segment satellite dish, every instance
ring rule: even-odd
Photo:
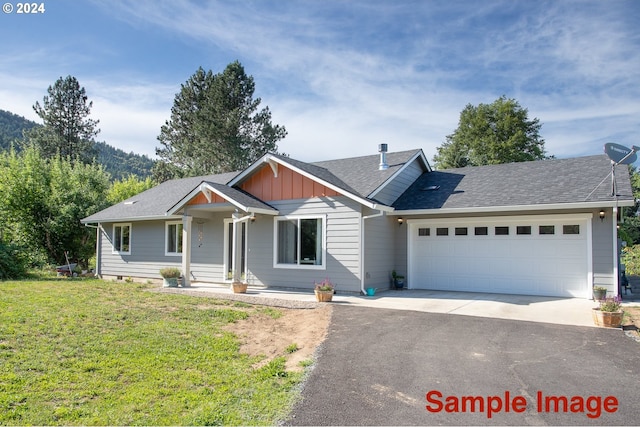
[[[619,144],[615,143],[605,143],[604,148],[605,153],[615,164],[632,164],[637,160],[637,156],[636,152],[639,148],[635,146],[631,149]]]

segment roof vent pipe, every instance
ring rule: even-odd
[[[389,166],[388,166],[386,158],[386,154],[388,149],[388,145],[386,144],[379,144],[378,150],[380,154],[380,159],[379,170],[387,170]]]

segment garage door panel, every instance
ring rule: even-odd
[[[521,224],[510,218],[509,235],[495,235],[495,225],[506,226],[500,222],[484,223],[480,220],[470,220],[466,223],[445,224],[441,221],[436,223],[412,224],[410,240],[410,262],[409,283],[411,288],[539,295],[574,297],[587,297],[588,254],[586,234],[587,220],[578,221],[574,218],[565,220],[556,218],[552,219],[542,219],[540,224],[529,219]],[[562,235],[562,224],[580,224],[580,235]],[[539,234],[539,225],[554,225],[555,234]],[[418,236],[417,226],[429,226],[432,230],[432,236]],[[474,236],[474,226],[487,226],[490,235]],[[531,227],[531,235],[517,235],[516,228],[519,224]],[[455,227],[468,227],[468,236],[455,236]],[[438,227],[449,229],[449,236],[437,236],[434,230]]]

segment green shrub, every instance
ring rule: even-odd
[[[20,249],[18,246],[9,244],[9,245],[0,242],[0,280],[15,279],[24,277],[26,274],[27,260],[24,253]]]
[[[623,248],[622,255],[622,262],[626,267],[626,275],[640,275],[640,244],[638,245],[628,246]]]

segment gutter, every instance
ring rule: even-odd
[[[366,219],[376,218],[379,217],[384,216],[385,212],[383,210],[379,210],[379,212],[375,214],[370,215],[361,217],[360,226],[360,237],[361,257],[360,266],[361,288],[362,295],[366,295],[365,287],[365,271],[365,242],[364,223]]]
[[[615,201],[582,202],[580,203],[559,203],[551,204],[529,205],[496,206],[476,207],[452,208],[412,209],[405,210],[397,209],[393,213],[400,215],[431,215],[473,213],[497,213],[527,211],[558,210],[577,209],[596,209],[604,207],[629,206],[634,206],[634,200],[626,200],[620,202],[616,205]]]

